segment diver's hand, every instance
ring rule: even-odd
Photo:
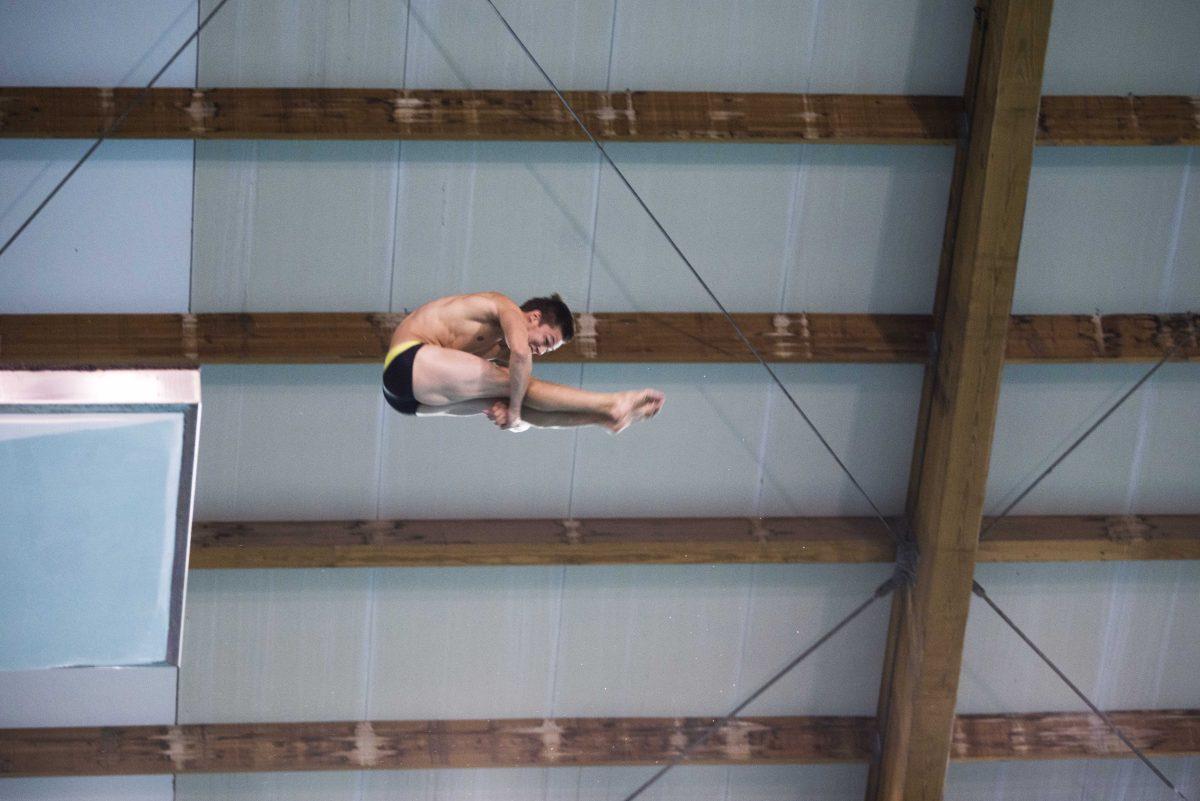
[[[515,433],[519,433],[532,427],[530,423],[526,422],[517,415],[512,414],[509,404],[502,400],[497,400],[485,413],[488,418],[501,429]]]

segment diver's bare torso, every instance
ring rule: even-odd
[[[393,334],[391,343],[393,347],[403,342],[416,340],[428,344],[465,352],[489,360],[504,360],[509,353],[496,311],[495,292],[444,297],[422,305],[409,314]]]

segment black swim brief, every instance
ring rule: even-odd
[[[383,375],[383,394],[389,405],[402,414],[415,415],[420,404],[413,395],[412,379],[415,356],[424,343],[412,340],[393,347],[388,354]]]

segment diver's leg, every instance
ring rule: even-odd
[[[508,393],[508,373],[488,361],[461,351],[425,344],[416,352],[413,363],[412,379],[413,395],[418,402],[425,406],[443,407],[477,399],[499,397]]]
[[[510,387],[507,369],[465,352],[424,344],[415,355],[413,369],[413,394],[417,401],[426,406],[445,406],[479,398],[506,398]],[[605,418],[608,425],[616,430],[622,429],[634,421],[652,416],[662,407],[663,393],[651,389],[610,393],[593,392],[566,385],[531,378],[524,401],[529,408],[546,412],[569,412],[589,414]]]
[[[466,352],[424,344],[415,355],[413,369],[413,394],[418,401],[427,406],[443,406],[480,398],[508,398],[510,388],[508,370]],[[590,413],[612,418],[620,393],[600,393],[531,378],[523,405],[543,411]]]

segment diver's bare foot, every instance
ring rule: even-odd
[[[621,392],[617,394],[612,413],[612,422],[607,425],[608,429],[613,433],[619,433],[635,422],[653,417],[662,407],[666,397],[661,391],[651,389]]]

